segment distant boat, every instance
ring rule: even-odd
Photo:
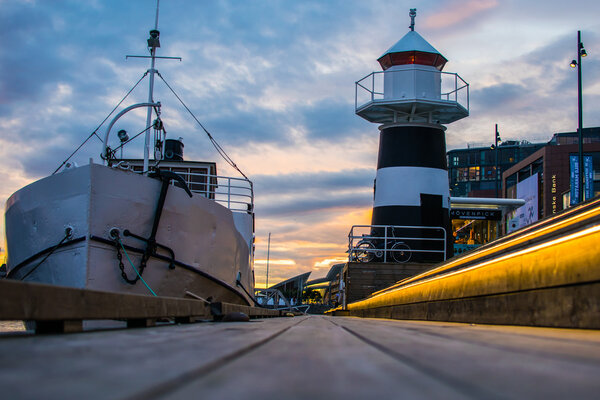
[[[102,153],[103,163],[79,166],[67,162],[60,171],[24,187],[13,194],[6,202],[7,278],[16,280],[106,291],[176,297],[191,295],[211,301],[220,301],[248,305],[254,303],[254,276],[253,265],[254,237],[253,184],[248,178],[217,177],[216,162],[183,161],[183,140],[166,139],[166,132],[160,118],[161,104],[153,99],[155,67],[156,48],[160,47],[157,9],[156,26],[150,33],[149,99],[147,103],[135,104],[125,108],[113,118],[106,129]],[[125,131],[117,132],[121,144],[114,149],[109,146],[113,126],[123,115],[138,108],[147,108],[146,139],[143,159],[127,160],[118,157],[118,149],[130,141]],[[150,142],[150,131],[154,131],[154,146]],[[150,160],[150,146],[154,148],[154,159]]]

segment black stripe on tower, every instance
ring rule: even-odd
[[[432,226],[445,228],[447,237],[446,246],[447,259],[453,255],[453,239],[451,233],[451,224],[449,212],[445,136],[443,128],[410,125],[385,128],[381,130],[379,148],[377,190],[381,191],[376,196],[372,219],[372,225]],[[419,240],[407,244],[412,248],[425,250],[440,249],[440,242]],[[415,253],[412,261],[429,262],[440,262],[442,256],[438,253]],[[395,232],[394,236],[417,236],[426,237],[437,234],[430,230],[414,231],[407,232]],[[381,188],[381,184],[389,184],[391,180],[395,186],[401,178],[403,181],[401,187]],[[419,180],[439,182],[435,187],[423,187]],[[406,171],[410,171],[412,180],[407,178]],[[391,168],[384,171],[378,171],[385,168]]]
[[[382,129],[380,134],[379,151],[377,169],[388,167],[405,166],[409,166],[435,168],[447,170],[446,157],[446,147],[444,130],[441,128],[418,126],[397,126]]]

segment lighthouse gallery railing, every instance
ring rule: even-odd
[[[432,100],[457,103],[469,111],[469,85],[458,74],[438,71],[432,71],[428,69],[413,68],[409,70],[384,71],[373,72],[355,83],[355,111],[369,103],[391,101]],[[414,74],[426,75],[428,74],[435,75],[431,77],[441,79],[441,89],[439,97],[433,98],[429,96],[430,91],[427,91],[425,96],[418,86],[413,88],[414,92],[414,96],[404,98],[400,97],[396,98],[384,98],[384,78],[385,74],[393,74],[410,81],[419,83]]]

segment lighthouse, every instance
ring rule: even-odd
[[[453,242],[450,217],[450,200],[444,125],[469,116],[468,84],[456,74],[442,71],[448,60],[415,30],[416,9],[410,9],[411,22],[408,33],[377,59],[383,71],[373,72],[356,83],[355,113],[370,122],[379,124],[380,135],[371,230],[368,246],[376,250],[369,250],[369,261],[376,257],[379,261],[414,262],[438,262],[453,256]]]

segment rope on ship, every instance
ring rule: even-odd
[[[179,101],[182,105],[190,114],[207,135],[209,139],[219,154],[227,163],[241,174],[245,179],[249,180],[249,178],[245,175],[231,158],[227,154],[224,150],[216,141],[210,133],[198,119],[189,108],[166,81],[160,73],[156,71],[157,74],[174,95]]]
[[[155,292],[154,292],[143,278],[137,268],[136,268],[123,245],[123,244],[119,237],[117,235],[116,240],[122,249],[125,254],[126,257],[137,276],[151,293],[152,295],[156,297],[157,296]]]
[[[101,142],[103,140],[98,136],[97,132],[100,128],[116,110],[123,102],[141,82],[148,74],[147,70],[143,75],[131,89],[127,93],[121,100],[106,117],[98,126],[80,145],[69,157],[62,162],[59,166],[52,174],[53,175],[57,173],[79,150],[83,147],[92,136],[96,136]]]
[[[26,265],[27,265],[37,258],[45,254],[47,255],[34,267],[23,276],[19,280],[23,280],[36,270],[41,264],[45,262],[54,251],[62,247],[85,240],[85,236],[73,239],[73,230],[70,226],[65,229],[65,235],[58,244],[47,248],[37,253],[23,261],[15,267],[10,270],[7,275],[7,278],[11,278],[14,274]]]
[[[150,255],[151,257],[171,263],[176,267],[182,268],[199,275],[219,285],[243,299],[246,304],[251,305],[248,300],[243,294],[227,283],[212,275],[195,267],[161,254],[155,253]],[[112,246],[115,246],[115,242],[111,240],[93,235],[89,239],[94,241]],[[123,247],[131,253],[132,252],[140,254],[144,254],[146,250],[124,244]]]

